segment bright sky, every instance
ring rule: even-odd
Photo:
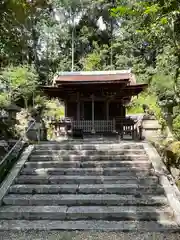
[[[103,19],[102,15],[98,20],[97,22],[97,26],[98,26],[100,30],[104,31],[106,28],[106,26],[103,20]],[[55,18],[59,23],[62,19],[62,16],[61,18],[60,13],[57,9],[53,10],[55,11]],[[74,21],[75,25],[78,24],[81,18],[82,14],[81,14],[77,17],[76,17]]]
[[[103,31],[106,30],[106,26],[103,20],[103,19],[102,15],[97,22],[97,27],[98,25],[99,29]]]

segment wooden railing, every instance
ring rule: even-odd
[[[141,132],[142,125],[141,127],[142,123],[143,122],[136,120],[136,121],[130,118],[117,118],[116,121],[116,130],[121,137],[122,138],[124,138],[125,135],[128,135],[132,137],[132,139],[141,139],[142,137],[142,130]]]
[[[93,129],[95,134],[96,133],[115,133],[115,132],[120,135],[122,139],[123,139],[125,135],[129,135],[132,139],[141,138],[140,134],[139,133],[139,127],[136,122],[132,119],[126,118],[119,118],[112,120],[95,120],[94,122],[90,120],[72,120],[68,123],[56,122],[53,124],[55,129],[56,136],[62,135],[61,134],[61,128],[63,129],[64,127],[64,134],[69,129],[73,131],[74,130],[82,130],[83,133],[91,133]]]
[[[95,120],[94,122],[90,120],[81,120],[79,121],[72,121],[72,128],[75,129],[82,129],[84,133],[85,132],[91,132],[93,128],[95,132],[113,132],[115,129],[115,122],[112,120]]]

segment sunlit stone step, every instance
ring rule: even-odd
[[[65,183],[70,184],[93,184],[110,183],[129,184],[137,183],[144,184],[149,186],[154,184],[158,185],[158,178],[156,177],[152,177],[138,178],[135,176],[85,176],[80,176],[74,175],[76,176],[69,176],[65,175],[61,176],[57,175],[50,176],[32,175],[28,175],[28,177],[25,175],[21,175],[16,179],[16,183],[19,184],[61,184]]]
[[[74,206],[76,207],[69,207],[67,210],[67,214],[66,219],[72,220],[73,219],[75,220],[80,219],[78,220],[85,219],[95,219],[100,220],[98,219],[110,220],[108,219],[127,220],[157,220],[162,219],[160,220],[171,219],[173,218],[173,214],[171,209],[166,207],[159,208],[157,207],[150,207],[142,206],[144,207],[132,206],[82,206],[78,207]]]
[[[75,206],[71,207],[63,206],[4,206],[0,208],[0,220],[10,220],[14,219],[25,220],[76,220],[94,219],[99,220],[101,219],[106,220],[112,219],[123,220],[149,220],[147,221],[154,220],[162,220],[173,219],[173,214],[171,209],[167,207],[157,208],[159,207],[150,207],[142,206],[144,207],[130,206]]]
[[[25,167],[28,168],[79,168],[81,166],[81,162],[77,161],[29,161],[25,163]]]
[[[92,220],[88,220],[70,221],[40,220],[36,221],[20,220],[0,220],[0,230],[2,231],[19,230],[23,231],[30,230],[42,231],[59,230],[83,230],[107,232],[111,231],[126,232],[134,232],[135,236],[137,236],[137,232],[144,233],[150,232],[153,233],[157,232],[168,233],[176,233],[180,232],[180,229],[176,222],[172,220],[168,220],[150,221],[114,221]],[[29,234],[28,236],[30,236],[30,232]],[[127,239],[129,239],[128,237],[127,235]]]
[[[139,205],[146,206],[163,206],[168,205],[167,199],[163,196],[156,196],[150,195],[146,196],[136,197],[133,195],[128,195],[106,194],[63,194],[55,194],[57,195],[51,194],[37,194],[33,195],[29,194],[28,195],[18,194],[9,194],[3,199],[3,203],[6,205],[17,205],[15,206],[21,205],[28,206],[32,205],[37,206],[41,206],[45,205],[46,206],[57,205],[57,206],[61,205],[76,206],[76,205],[81,206],[99,205],[128,206],[130,205],[135,206],[141,206]]]
[[[143,149],[130,149],[124,150],[120,148],[115,150],[109,150],[109,149],[102,151],[104,150],[35,150],[32,152],[32,156],[34,155],[38,155],[38,156],[42,155],[57,156],[57,155],[59,156],[66,155],[64,156],[71,155],[76,155],[74,154],[80,155],[84,155],[88,156],[93,154],[104,155],[139,155],[146,154],[145,150]]]
[[[52,168],[41,168],[40,166],[37,168],[24,168],[21,172],[21,174],[34,175],[59,175],[103,175],[108,176],[113,175],[119,175],[130,176],[144,174],[148,175],[152,173],[151,169],[134,167],[121,167],[107,168],[99,167],[99,166],[95,168]]]
[[[35,145],[35,150],[108,150],[106,149],[110,150],[123,149],[125,150],[130,149],[144,149],[143,145],[142,144],[130,143],[129,144],[125,143],[114,143],[110,144],[106,143],[94,143],[96,144],[90,143],[83,143],[82,141],[82,144],[68,143],[70,144],[66,143],[62,144],[63,143],[56,144],[52,144],[46,143],[48,144],[43,144]]]
[[[29,168],[54,168],[52,167],[61,168],[79,168],[77,167],[86,168],[92,168],[101,167],[106,168],[113,167],[135,167],[139,168],[148,169],[152,168],[152,164],[150,162],[146,161],[93,161],[81,162],[77,161],[73,162],[74,161],[69,162],[53,161],[42,161],[44,162],[39,161],[35,162],[30,162],[30,161],[25,163],[25,166]]]
[[[95,155],[97,154],[89,155],[79,155],[75,154],[73,155],[53,155],[55,156],[49,155],[33,155],[28,158],[30,159],[28,160],[37,162],[38,161],[109,161],[107,160],[116,161],[133,161],[137,160],[142,161],[148,161],[148,157],[145,155],[106,155]]]
[[[67,211],[67,206],[4,206],[0,208],[0,219],[7,220],[17,219],[28,220],[42,220],[40,219],[49,220],[62,220],[66,219]]]
[[[48,194],[71,193],[92,194],[96,194],[94,193],[101,194],[119,194],[123,195],[146,194],[154,194],[152,195],[160,194],[164,194],[164,189],[158,185],[156,186],[149,186],[149,187],[141,185],[135,184],[91,184],[93,185],[87,184],[75,184],[47,185],[38,185],[32,184],[26,185],[21,184],[23,185],[14,185],[10,187],[9,192],[9,193],[18,194],[22,193],[23,194],[34,194],[38,193],[43,194]]]

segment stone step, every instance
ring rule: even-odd
[[[124,206],[75,206],[71,207],[63,206],[2,206],[0,209],[0,219],[3,220],[66,220],[77,220],[94,219],[101,220],[99,219],[107,220],[111,220],[109,219],[116,220],[149,220],[147,221],[154,220],[160,220],[158,219],[164,220],[173,219],[173,213],[171,209],[166,207],[159,208],[155,207],[150,207],[142,206],[144,207]]]
[[[71,155],[69,154],[75,155],[73,154],[79,155],[77,154],[86,155],[91,155],[95,153],[97,153],[99,155],[121,155],[119,154],[126,155],[141,155],[146,154],[146,151],[143,149],[132,149],[122,150],[124,149],[111,150],[107,149],[106,151],[98,150],[34,150],[32,153],[32,155],[53,155],[51,156],[58,155]]]
[[[0,220],[0,231],[19,231],[17,230],[24,231],[30,230],[41,231],[49,231],[54,230],[59,231],[63,230],[66,231],[71,230],[69,231],[76,230],[92,231],[111,232],[115,231],[122,232],[134,232],[136,237],[138,232],[145,233],[149,232],[154,233],[160,233],[160,232],[169,234],[170,233],[180,232],[180,228],[175,221],[171,220],[167,220],[151,221],[109,221],[97,220],[63,221],[41,220],[37,221],[17,220]],[[127,238],[122,238],[125,239]]]
[[[8,194],[8,195],[4,197],[3,202],[6,205],[10,205],[31,206],[29,205],[38,206],[46,206],[50,205],[57,206],[61,205],[74,206],[78,205],[79,206],[101,205],[128,206],[141,206],[139,205],[148,206],[146,205],[153,206],[167,206],[168,202],[165,196],[150,196],[152,195],[146,196],[136,197],[132,195],[128,195],[106,194],[86,194],[88,195],[82,194],[67,194],[63,195],[57,194],[58,195],[48,194],[37,194],[33,195],[29,194],[28,195],[16,194]]]
[[[143,144],[136,144],[128,143],[130,144],[116,143],[111,143],[113,144],[105,143],[99,143],[92,144],[94,143],[85,144],[82,142],[81,144],[69,143],[61,144],[63,143],[55,144],[43,144],[35,145],[35,150],[109,150],[124,149],[122,150],[133,149],[144,149]]]
[[[56,175],[82,175],[80,176],[89,175],[106,175],[104,176],[113,175],[117,175],[132,176],[132,174],[136,175],[147,174],[145,175],[152,174],[153,174],[153,170],[145,168],[132,167],[128,167],[110,168],[104,168],[100,167],[94,168],[39,168],[29,168],[25,167],[27,168],[22,169],[21,174],[25,175],[41,175],[45,174]]]
[[[87,184],[74,184],[46,185],[37,185],[33,184],[25,185],[27,184],[21,185],[12,185],[9,190],[9,193],[14,194],[50,194],[71,193],[92,194],[114,194],[129,195],[133,195],[137,194],[138,197],[140,193],[141,194],[154,194],[152,195],[160,194],[164,194],[164,190],[160,185],[154,186],[149,186],[149,187],[141,185],[135,184],[91,184],[93,185]]]
[[[67,176],[65,175],[61,176],[57,175],[51,176],[44,176],[28,175],[28,179],[26,175],[21,175],[14,181],[18,184],[61,184],[65,183],[70,184],[97,184],[108,183],[131,184],[135,183],[151,185],[158,184],[158,182],[159,182],[157,177],[153,177],[139,178],[131,176],[76,176]]]
[[[60,168],[88,168],[101,167],[106,168],[113,167],[136,167],[149,169],[152,168],[152,164],[150,162],[146,161],[98,161],[90,161],[84,162],[74,161],[69,162],[53,161],[42,161],[44,162],[39,161],[35,162],[30,162],[30,161],[25,163],[25,167],[30,168],[55,168],[53,167]]]
[[[146,168],[148,169],[152,168],[152,163],[148,161],[143,161],[135,160],[133,161],[93,161],[81,162],[81,167],[86,168],[91,168],[100,166],[105,168],[112,167],[112,168],[117,167],[138,167],[136,168],[140,167],[142,169]]]
[[[173,217],[173,213],[171,209],[166,207],[162,208],[153,207],[149,207],[143,206],[144,207],[130,206],[79,206],[75,206],[73,207],[69,207],[67,210],[67,215],[66,219],[72,220],[97,219],[97,220],[101,219],[108,220],[112,219],[123,220],[153,220],[164,219],[162,220],[172,219]]]
[[[86,156],[82,155],[78,155],[74,154],[74,155],[61,156],[55,155],[54,156],[50,155],[40,155],[42,156],[37,155],[33,155],[28,158],[30,159],[28,160],[37,162],[38,161],[93,161],[103,161],[107,160],[120,161],[133,161],[137,160],[142,161],[148,161],[148,156],[144,155],[106,155],[88,155]]]
[[[25,163],[25,167],[28,168],[77,168],[81,167],[81,162],[77,161],[29,161]]]
[[[19,219],[24,220],[39,220],[43,219],[46,220],[62,220],[66,219],[67,211],[67,206],[3,206],[1,207],[0,208],[0,219],[7,220]]]

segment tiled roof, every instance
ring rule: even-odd
[[[87,82],[94,82],[119,81],[125,80],[126,81],[130,81],[131,83],[132,73],[131,75],[131,70],[119,70],[117,71],[95,71],[89,72],[62,72],[58,74],[59,75],[55,77],[53,81],[54,84],[59,83],[67,83],[82,82],[80,83]],[[134,77],[133,81],[134,83],[134,79],[135,79]]]

